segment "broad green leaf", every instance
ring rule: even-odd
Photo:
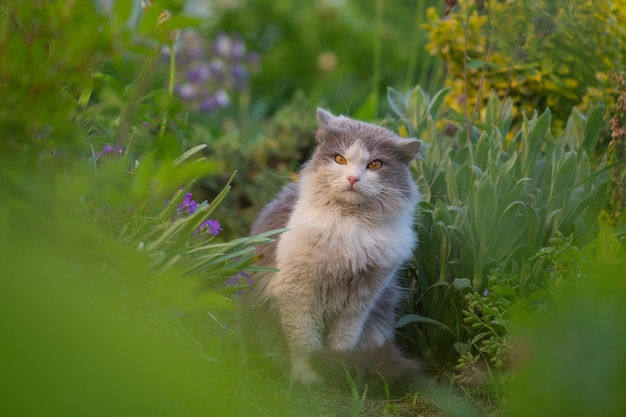
[[[560,197],[571,191],[571,188],[575,183],[577,176],[577,154],[573,151],[569,151],[562,156],[557,163],[553,172],[551,188],[551,198]]]
[[[421,315],[415,314],[407,314],[399,319],[395,324],[395,328],[401,328],[405,327],[410,324],[427,324],[448,332],[455,336],[453,331],[449,327],[442,323],[438,321]]]
[[[472,59],[467,62],[467,68],[472,69],[481,68],[488,65],[489,64],[485,61],[476,59]]]
[[[509,96],[505,101],[503,105],[501,110],[500,121],[500,129],[503,139],[507,137],[513,118],[513,108],[514,108],[512,99]]]
[[[475,225],[481,245],[488,243],[488,237],[495,223],[497,212],[496,214],[497,201],[494,186],[489,176],[482,176],[473,196],[472,209],[474,213],[473,217],[475,221]]]
[[[468,289],[473,289],[471,281],[467,278],[455,278],[453,281],[453,287],[457,292],[461,292]]]
[[[521,128],[528,133],[522,135],[522,157],[521,161],[522,165],[522,176],[527,177],[532,177],[533,168],[535,167],[541,154],[541,149],[544,142],[544,137],[550,127],[551,119],[551,113],[548,107],[541,116],[537,117],[536,113],[531,121],[524,120]]]
[[[485,111],[484,123],[489,126],[495,126],[499,125],[500,120],[500,115],[501,103],[499,98],[493,89],[491,90]]]
[[[584,140],[581,146],[585,149],[588,155],[593,154],[601,134],[604,122],[604,118],[606,111],[606,107],[603,101],[599,101],[588,113],[584,134]]]
[[[573,107],[570,115],[568,118],[565,131],[564,132],[565,138],[565,142],[573,149],[577,149],[583,142],[585,133],[584,132],[585,128],[582,116],[575,106]]]
[[[485,131],[483,131],[476,145],[475,150],[475,164],[481,168],[482,170],[486,170],[488,166],[488,162],[489,152],[491,148],[491,139],[489,134]]]
[[[431,191],[430,187],[426,179],[423,175],[421,176],[420,176],[416,182],[419,191],[422,199],[423,201],[430,202],[431,200]]]
[[[113,9],[111,14],[117,19],[117,24],[127,24],[130,20],[133,9],[135,2],[131,0],[118,0],[113,3]]]
[[[391,87],[387,87],[387,99],[392,109],[396,114],[399,117],[404,120],[409,121],[407,114],[407,106],[405,97],[396,90]]]
[[[451,87],[447,87],[449,88],[444,88],[440,90],[431,98],[426,111],[427,115],[431,115],[433,119],[436,119],[444,99],[447,94],[451,89]]]
[[[409,119],[417,132],[421,129],[421,123],[426,120],[427,99],[426,94],[418,84],[412,91],[409,96],[407,108],[407,115]]]

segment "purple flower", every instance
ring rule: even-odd
[[[247,55],[246,59],[249,64],[256,65],[260,63],[261,59],[261,55],[257,52],[251,52]]]
[[[197,207],[197,202],[191,199],[192,195],[191,193],[187,193],[183,201],[179,206],[177,210],[180,214],[186,212],[187,214],[191,214],[195,212]]]
[[[485,289],[482,294],[483,297],[485,297],[489,296],[490,293],[488,289]]]
[[[205,97],[199,105],[198,108],[201,111],[210,111],[216,108],[217,107],[217,103],[214,97],[212,96],[207,96],[209,97]]]
[[[103,157],[109,154],[116,154],[120,155],[124,153],[124,148],[123,146],[111,145],[106,145],[102,146],[102,151],[97,153],[96,156],[99,157]]]
[[[238,80],[244,80],[248,78],[248,72],[245,66],[240,64],[238,64],[232,67],[232,74],[235,79]]]
[[[214,98],[216,103],[219,107],[224,108],[228,107],[230,104],[230,98],[227,93],[223,90],[220,90],[215,93]]]
[[[180,98],[185,101],[192,100],[196,95],[196,89],[192,84],[188,83],[184,83],[182,84],[177,86],[176,89]]]
[[[238,38],[235,39],[231,41],[231,46],[230,57],[234,59],[239,59],[243,58],[246,54],[246,46],[242,39]]]
[[[218,34],[213,43],[213,50],[216,55],[226,58],[230,56],[232,48],[232,42],[230,38],[226,35],[222,33],[223,34]]]
[[[233,276],[226,280],[225,285],[228,287],[237,287],[243,285],[253,285],[254,281],[250,278],[250,274],[244,271],[242,271],[237,274],[233,275]],[[243,290],[237,291],[237,296],[241,296],[243,294]],[[242,282],[242,279],[245,279],[245,282]],[[252,291],[252,288],[249,288],[249,291]]]
[[[189,81],[193,83],[202,83],[206,81],[210,78],[211,74],[211,70],[209,66],[205,65],[202,65],[189,69],[186,74]]]
[[[202,229],[207,229],[207,230],[212,236],[216,236],[222,229],[220,224],[219,221],[215,220],[207,219],[199,226],[200,231],[204,230]]]
[[[208,68],[210,73],[210,77],[215,80],[220,80],[224,75],[225,64],[224,63],[221,59],[214,59],[209,62]]]

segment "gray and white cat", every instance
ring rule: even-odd
[[[303,165],[297,182],[289,184],[262,212],[252,228],[252,235],[275,229],[288,228],[274,243],[261,248],[264,264],[278,268],[280,272],[255,274],[255,289],[244,294],[241,320],[242,330],[250,349],[289,358],[292,379],[304,383],[337,383],[336,379],[346,380],[344,365],[361,383],[374,384],[370,377],[385,379],[378,384],[407,385],[419,383],[419,369],[415,363],[403,357],[394,344],[395,309],[400,293],[396,280],[397,271],[411,255],[417,241],[413,230],[414,212],[419,196],[408,167],[420,147],[420,141],[402,138],[385,128],[318,109],[317,146],[311,159]]]

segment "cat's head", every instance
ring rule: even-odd
[[[415,156],[421,145],[419,140],[402,138],[386,128],[356,120],[343,116],[335,116],[322,109],[317,109],[318,123],[317,146],[312,158],[304,170],[308,182],[319,196],[326,196],[325,200],[334,201],[343,205],[353,205],[365,210],[388,211],[413,206],[417,200],[417,192],[407,166]]]

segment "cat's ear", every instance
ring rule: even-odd
[[[331,114],[331,113],[319,107],[317,109],[317,116],[318,126],[321,128],[329,128],[330,126],[331,121],[336,117]]]
[[[420,149],[422,144],[420,140],[414,139],[403,139],[400,145],[400,147],[406,159],[407,163],[414,159],[416,155]]]

